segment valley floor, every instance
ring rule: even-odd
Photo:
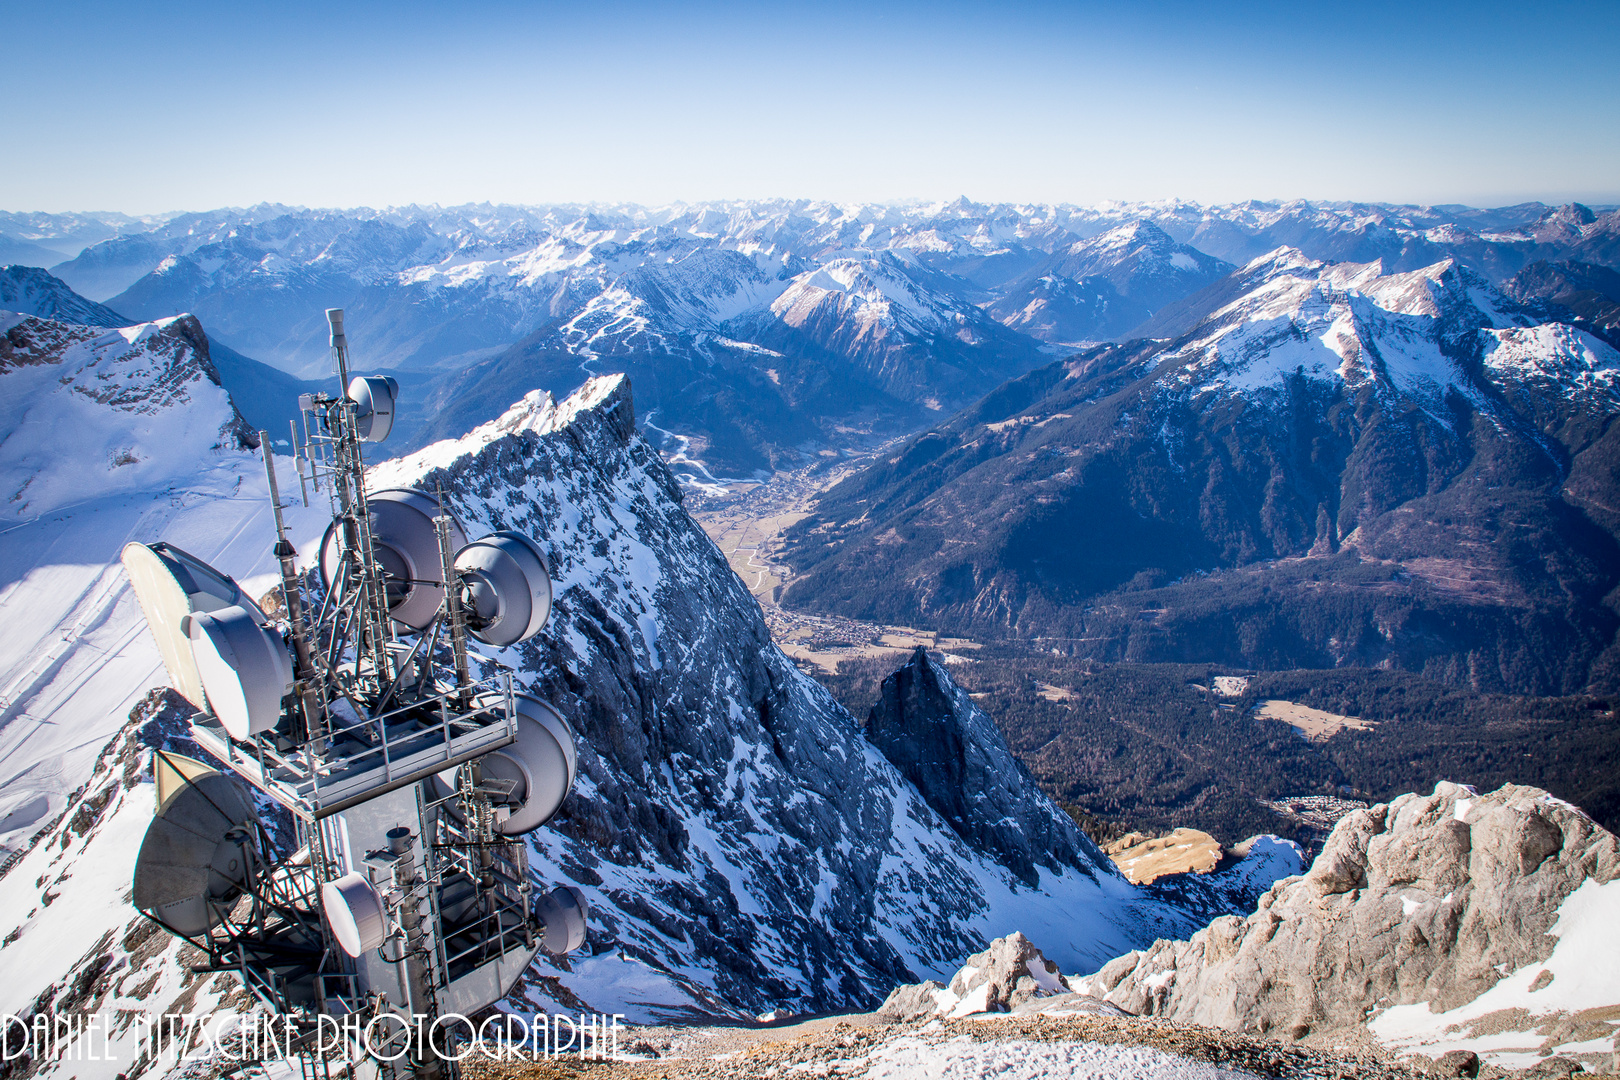
[[[873,451],[827,458],[799,468],[777,472],[766,483],[733,482],[720,493],[707,487],[687,487],[684,492],[686,508],[719,547],[736,573],[760,604],[775,641],[802,669],[812,666],[832,675],[841,661],[853,659],[892,659],[896,667],[919,645],[938,651],[978,649],[978,643],[909,627],[885,625],[834,616],[818,616],[784,609],[777,602],[791,572],[775,558],[785,529],[807,516],[814,498],[893,446],[887,443]]]
[[[1285,1045],[1260,1037],[1159,1020],[1086,1015],[1025,1017],[993,1016],[896,1024],[871,1014],[826,1017],[770,1027],[639,1027],[630,1029],[619,1044],[623,1055],[616,1061],[587,1061],[566,1056],[534,1064],[463,1064],[466,1080],[530,1080],[579,1077],[587,1080],[788,1077],[866,1077],[901,1080],[996,1076],[1005,1080],[1045,1077],[1205,1080],[1249,1080],[1254,1077],[1401,1080],[1432,1075],[1423,1063],[1402,1063],[1364,1046],[1317,1047]],[[1487,1065],[1480,1070],[1480,1077],[1518,1076]]]

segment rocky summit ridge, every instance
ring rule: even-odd
[[[1166,940],[1118,958],[1075,986],[1129,1012],[1289,1038],[1330,1041],[1362,1026],[1388,1048],[1434,1056],[1456,1049],[1474,1049],[1512,1067],[1523,1067],[1550,1053],[1587,1057],[1588,1066],[1611,1065],[1620,1010],[1620,976],[1611,962],[1620,916],[1620,841],[1576,808],[1536,788],[1508,785],[1487,794],[1442,781],[1430,795],[1411,794],[1350,814],[1338,824],[1307,874],[1274,884],[1248,917],[1224,916],[1185,940]]]

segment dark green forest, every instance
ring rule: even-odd
[[[1206,830],[1228,845],[1257,832],[1275,832],[1316,848],[1321,831],[1265,807],[1262,802],[1316,794],[1382,802],[1408,791],[1427,792],[1442,778],[1491,790],[1507,782],[1536,785],[1580,806],[1609,829],[1620,827],[1620,722],[1613,697],[1527,697],[1466,691],[1409,673],[1362,669],[1304,670],[1255,673],[1209,665],[1113,664],[994,646],[963,653],[971,662],[948,664],[950,674],[998,724],[1012,748],[1050,794],[1096,838],[1111,838],[1133,828],[1154,833],[1182,825]],[[1372,731],[1342,730],[1323,743],[1308,742],[1285,723],[1255,716],[1254,707],[1272,698],[1378,722]],[[816,676],[863,722],[895,660],[845,661],[835,676]],[[1251,675],[1249,686],[1240,698],[1221,698],[1208,689],[1215,675]]]

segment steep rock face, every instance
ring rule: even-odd
[[[131,325],[132,321],[112,310],[78,295],[64,282],[38,267],[17,265],[0,267],[0,309],[66,323],[113,328]]]
[[[1550,970],[1537,987],[1534,981],[1560,943],[1556,930],[1566,900],[1601,892],[1612,906],[1620,867],[1620,842],[1576,808],[1538,789],[1509,785],[1485,796],[1442,781],[1430,796],[1410,795],[1350,815],[1337,826],[1307,875],[1277,883],[1249,918],[1222,917],[1187,940],[1162,942],[1109,963],[1083,987],[1132,1012],[1294,1036],[1357,1025],[1389,1008],[1408,1025],[1421,1013],[1433,1016],[1431,1027],[1442,1031],[1459,1010],[1503,984],[1503,991],[1533,987],[1513,1003],[1541,1017],[1516,1016],[1508,1030],[1535,1030],[1561,1004],[1552,993],[1539,1001],[1532,995],[1555,981]],[[1606,975],[1609,985],[1591,987],[1586,1007],[1620,1005],[1620,981]],[[1592,943],[1570,939],[1575,949],[1589,950]]]
[[[635,428],[628,382],[604,376],[559,405],[537,393],[470,435],[376,467],[371,483],[442,487],[476,536],[481,528],[517,528],[538,538],[546,550],[556,598],[551,627],[540,639],[504,654],[523,684],[560,708],[581,733],[580,780],[557,828],[533,837],[535,864],[586,888],[594,914],[593,946],[601,955],[531,986],[537,998],[566,991],[592,1003],[622,1001],[621,973],[635,969],[660,988],[641,1000],[718,1009],[820,1009],[877,1002],[895,983],[933,972],[1016,925],[1040,926],[1055,957],[1098,955],[1109,941],[1151,939],[1178,925],[1198,925],[1183,909],[1129,886],[1104,859],[1041,867],[1034,886],[1005,868],[997,833],[970,819],[964,840],[862,735],[847,713],[771,644],[759,609],[713,544],[682,509],[675,480]],[[1032,788],[1002,808],[1026,821],[1060,812]],[[990,770],[1013,771],[1010,755]]]
[[[1617,616],[1608,598],[1619,578],[1612,419],[1620,412],[1620,352],[1574,327],[1536,320],[1467,268],[1448,262],[1409,273],[1387,274],[1381,265],[1322,264],[1283,249],[1194,296],[1175,316],[1177,337],[1093,349],[1004,385],[969,410],[832,489],[788,535],[787,559],[799,574],[783,597],[788,605],[952,632],[1045,639],[1066,650],[1111,660],[1223,662],[1261,668],[1391,664],[1488,689],[1565,693],[1613,679]]]
[[[865,734],[949,827],[975,848],[991,852],[1029,885],[1037,883],[1036,865],[1060,872],[1067,867],[1094,874],[1108,862],[1097,847],[1065,816],[1040,797],[1033,777],[1013,756],[999,730],[920,646],[908,662],[881,682],[881,696],[866,719]]]

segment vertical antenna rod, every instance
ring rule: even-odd
[[[281,568],[283,597],[294,647],[295,671],[295,692],[301,702],[307,740],[318,740],[325,736],[323,708],[324,696],[321,673],[313,662],[308,628],[304,614],[296,564],[296,550],[286,536],[272,447],[267,431],[260,431],[261,447],[264,456],[277,540],[273,550]]]
[[[359,608],[358,660],[371,663],[357,663],[357,672],[381,689],[391,678],[386,646],[393,638],[383,574],[376,558],[366,498],[361,443],[357,430],[356,403],[348,397],[348,356],[342,309],[328,309],[334,365],[340,381],[338,399],[327,406],[328,425],[332,428],[334,456],[333,478],[346,547],[360,591]]]

